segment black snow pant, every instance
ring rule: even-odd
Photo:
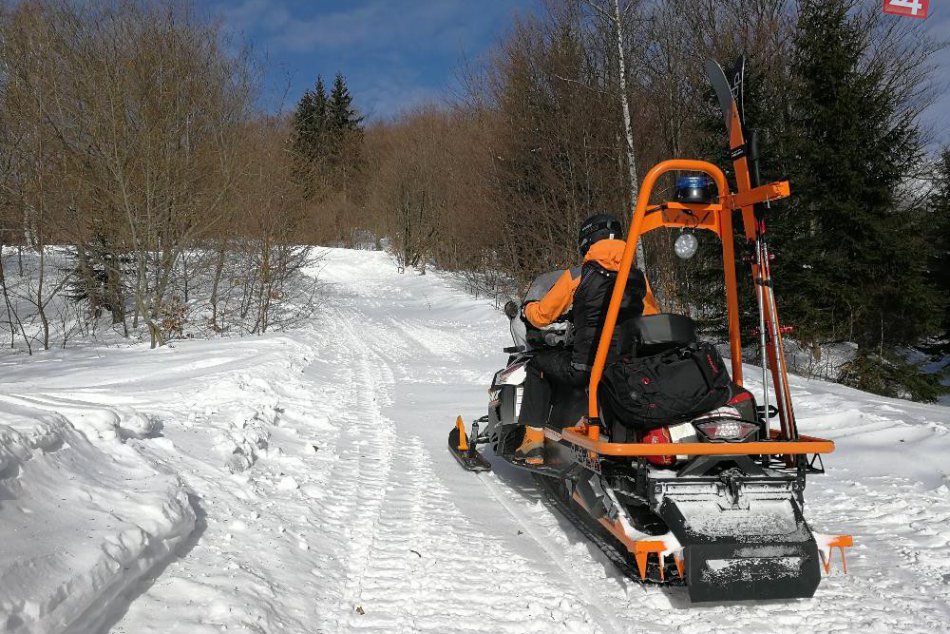
[[[527,365],[521,407],[518,420],[520,424],[535,427],[543,427],[547,422],[551,412],[552,398],[559,389],[571,390],[585,386],[589,382],[590,372],[573,368],[571,362],[572,350],[546,350],[536,354]]]

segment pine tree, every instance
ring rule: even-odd
[[[353,100],[346,85],[344,77],[341,73],[337,73],[334,80],[327,106],[327,115],[329,119],[331,128],[336,132],[350,132],[359,130],[363,117],[358,115],[352,104]]]
[[[329,127],[326,121],[328,104],[328,99],[322,77],[318,75],[316,82],[314,94],[314,114],[322,129]]]
[[[326,177],[353,167],[359,161],[359,143],[362,139],[361,123],[364,118],[358,115],[342,74],[337,73],[331,92],[327,94],[322,78],[318,76],[314,89],[306,91],[299,101],[293,116],[294,149],[307,167],[316,171]]]
[[[126,253],[120,253],[105,233],[97,229],[93,240],[83,245],[74,246],[72,256],[75,262],[71,268],[69,281],[65,286],[65,297],[77,302],[87,302],[92,313],[97,319],[103,310],[109,311],[112,317],[112,324],[125,323],[127,299],[131,296],[132,290],[128,280],[134,278],[136,269],[133,257]]]
[[[330,203],[321,212],[322,219],[337,234],[342,224],[333,218],[345,217],[351,210],[346,206],[354,204],[359,189],[354,182],[362,163],[362,117],[358,115],[342,74],[337,73],[329,96],[322,79],[318,76],[314,88],[303,93],[292,118],[293,146],[297,161],[294,170],[294,179],[302,189],[305,198],[321,204]],[[332,239],[346,239],[345,235],[333,235]]]
[[[931,228],[930,234],[934,249],[930,266],[937,292],[937,296],[943,300],[942,328],[946,334],[950,334],[950,146],[942,151],[936,168],[937,184],[935,194],[932,199],[929,212],[932,216],[929,224]]]
[[[326,158],[328,149],[327,144],[331,126],[328,117],[328,99],[322,78],[318,76],[314,90],[306,90],[299,102],[293,116],[294,142],[295,151],[305,161],[309,163],[318,162]]]
[[[358,115],[342,74],[337,72],[326,107],[326,118],[328,126],[328,151],[330,176],[336,189],[347,195],[353,175],[357,172],[362,161],[362,129],[360,125],[364,117]]]
[[[773,245],[779,256],[775,265],[779,296],[788,322],[795,324],[802,337],[815,341],[849,338],[863,347],[883,351],[898,344],[912,342],[933,327],[936,305],[926,272],[927,256],[919,212],[900,209],[899,187],[920,154],[918,129],[911,115],[902,113],[900,106],[906,96],[889,92],[879,69],[863,63],[870,50],[869,34],[850,12],[855,0],[802,0],[795,34],[786,140],[788,176],[795,196],[773,216]]]

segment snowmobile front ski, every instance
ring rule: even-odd
[[[478,422],[473,422],[473,429],[471,437],[466,434],[465,425],[462,417],[458,416],[455,427],[449,433],[448,442],[449,448],[452,454],[464,469],[474,472],[483,472],[491,470],[491,464],[476,450],[478,438]]]

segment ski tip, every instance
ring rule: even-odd
[[[465,438],[464,432],[460,432],[459,427],[455,427],[450,431],[448,439],[448,446],[451,453],[463,468],[468,471],[475,472],[491,471],[491,465],[479,452],[471,450],[466,441],[465,448],[460,447]]]
[[[455,449],[460,452],[464,452],[468,451],[469,447],[467,435],[464,422],[461,415],[459,415],[456,420],[455,430],[455,437],[457,445]]]
[[[715,74],[722,74],[724,78],[726,73],[724,73],[720,64],[716,60],[712,58],[708,58],[705,62],[705,66],[707,73],[710,77]]]
[[[711,58],[706,60],[705,66],[707,75],[716,95],[728,130],[731,124],[731,109],[734,102],[729,82],[723,69],[719,63]]]

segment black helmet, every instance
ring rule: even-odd
[[[610,214],[596,214],[585,220],[580,226],[578,238],[578,245],[581,256],[585,256],[591,245],[600,240],[609,238],[622,239],[623,235],[622,225],[616,217]]]

